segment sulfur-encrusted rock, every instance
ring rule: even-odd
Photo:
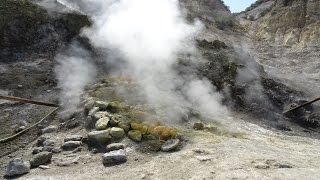
[[[5,173],[5,176],[9,177],[12,176],[20,175],[28,173],[30,170],[30,162],[28,161],[23,161],[22,159],[18,158],[16,158],[9,162],[9,166],[8,164],[7,169]]]
[[[118,125],[121,121],[121,117],[122,119],[121,115],[114,115],[112,116],[111,116],[110,120],[110,124],[113,126],[118,126]]]
[[[108,123],[109,125],[110,118],[108,117],[103,117],[99,119],[95,124],[95,128],[98,130],[102,130],[107,129]]]
[[[142,135],[140,131],[136,130],[132,130],[128,132],[128,134],[129,138],[130,138],[135,141],[140,142],[142,139]]]
[[[93,132],[88,133],[89,142],[92,143],[98,143],[99,145],[104,144],[106,144],[110,142],[112,138],[110,134],[110,129],[106,129],[108,130],[95,131],[91,131]]]
[[[120,122],[118,125],[119,127],[123,129],[126,133],[130,131],[130,127],[131,128],[129,123],[124,122]]]
[[[124,163],[127,161],[127,158],[124,150],[121,149],[121,150],[112,151],[104,154],[103,157],[103,164],[106,166],[110,166],[119,164]]]
[[[124,137],[125,133],[123,129],[118,127],[113,127],[110,129],[110,133],[113,138],[119,139],[123,137]]]
[[[124,147],[126,146],[122,143],[113,143],[108,145],[107,144],[106,151],[108,152],[118,150],[126,148]]]
[[[41,152],[37,154],[33,156],[33,157],[30,161],[31,168],[32,167],[39,167],[37,166],[45,164],[49,162],[50,162],[52,157],[52,153],[50,152]]]

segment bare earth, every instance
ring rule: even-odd
[[[127,149],[128,159],[127,163],[110,167],[103,167],[101,159],[101,154],[94,154],[85,149],[81,152],[74,154],[69,154],[63,153],[54,155],[49,169],[45,170],[39,169],[32,169],[29,174],[23,176],[19,179],[53,179],[133,179],[244,179],[320,179],[320,141],[315,139],[303,137],[284,135],[283,133],[271,131],[236,118],[229,120],[230,124],[225,133],[221,135],[200,131],[196,131],[186,127],[182,127],[183,134],[185,134],[187,140],[184,147],[180,151],[169,153],[144,153],[138,150],[139,144],[134,143],[127,139],[123,142],[128,145]],[[17,156],[22,156],[27,159],[31,154],[32,145],[30,145],[13,154]],[[77,163],[64,167],[56,166],[61,159],[71,161],[77,161]],[[66,133],[50,134],[51,138],[62,143]],[[67,133],[71,134],[80,133],[85,133],[84,130],[78,129]],[[5,157],[1,161],[9,161],[9,158]]]

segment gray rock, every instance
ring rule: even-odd
[[[124,150],[121,149],[121,150],[112,151],[104,154],[103,157],[103,164],[106,166],[110,166],[119,164],[124,163],[127,161],[127,158]]]
[[[94,107],[89,111],[88,116],[92,117],[101,109],[98,107]]]
[[[73,141],[82,141],[83,137],[82,135],[68,135],[64,140],[64,142]]]
[[[106,129],[110,120],[110,118],[108,117],[103,117],[99,119],[95,124],[95,128],[98,130],[102,130]]]
[[[52,153],[50,152],[41,152],[37,154],[33,156],[33,157],[30,161],[31,168],[32,167],[39,167],[37,166],[45,164],[49,162],[50,162],[52,157]]]
[[[20,175],[28,173],[30,170],[30,162],[28,161],[23,161],[22,159],[18,158],[16,158],[9,162],[9,166],[8,164],[7,169],[5,173],[5,176],[9,177],[12,176]]]
[[[102,101],[96,101],[95,104],[95,106],[100,108],[102,110],[106,110],[109,104],[108,102]]]
[[[91,99],[89,99],[85,104],[84,106],[86,114],[87,112],[88,114],[93,107],[94,107],[95,101]]]
[[[39,168],[44,170],[49,169],[51,168],[49,166],[41,165],[40,164]]]
[[[108,130],[97,131],[93,131],[89,133],[88,134],[89,142],[92,143],[106,144],[110,142],[112,138],[110,134],[110,129],[106,129]]]
[[[171,140],[167,140],[161,147],[161,150],[165,152],[171,151],[173,150],[179,145],[180,141],[179,139],[169,139]]]
[[[135,141],[140,142],[142,139],[142,135],[140,131],[134,130],[132,130],[128,132],[128,134],[129,138],[130,138]]]
[[[123,129],[118,127],[113,127],[110,129],[110,133],[113,138],[119,139],[123,137],[124,137],[125,133]]]
[[[44,151],[48,152],[52,152],[54,148],[53,146],[44,146],[42,149],[43,153]]]
[[[44,141],[45,141],[49,138],[45,136],[40,136],[37,140],[36,146],[43,146]]]
[[[32,154],[37,154],[41,152],[42,152],[42,147],[37,147],[32,150]]]
[[[45,146],[54,146],[55,142],[52,140],[46,140],[44,141],[43,141],[42,145]]]
[[[125,144],[121,143],[113,143],[108,145],[107,144],[106,151],[108,152],[117,150],[124,149],[125,148]]]
[[[42,129],[41,132],[43,134],[56,132],[58,129],[58,127],[53,125],[51,125],[47,127]]]
[[[62,149],[58,147],[54,147],[56,148],[53,148],[51,152],[54,153],[58,153],[62,152]]]
[[[16,133],[18,133],[26,129],[26,126],[21,126],[16,129],[15,130]]]
[[[81,146],[82,142],[81,144],[81,141],[68,141],[64,143],[61,147],[61,149],[67,151],[71,151]]]
[[[110,115],[108,112],[104,111],[99,111],[97,112],[92,116],[94,120],[99,120],[100,118],[109,117]]]

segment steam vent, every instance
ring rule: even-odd
[[[320,0],[249,0],[241,2],[233,0],[50,0],[0,0],[0,179],[83,180],[94,179],[139,180],[230,179],[308,179],[320,180]],[[244,3],[253,3],[239,12],[232,12]]]

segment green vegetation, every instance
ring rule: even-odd
[[[247,8],[246,8],[244,12],[246,12],[250,11],[255,8],[262,4],[263,3],[267,1],[265,0],[257,0],[256,2],[252,4]]]
[[[225,5],[224,1],[222,0],[218,0],[226,9],[230,11],[230,10],[229,6]]]
[[[235,16],[230,15],[226,15],[221,13],[215,13],[214,17],[215,21],[215,25],[216,25],[218,29],[223,30],[230,29],[234,27],[235,27],[236,23],[236,21],[234,17]]]

